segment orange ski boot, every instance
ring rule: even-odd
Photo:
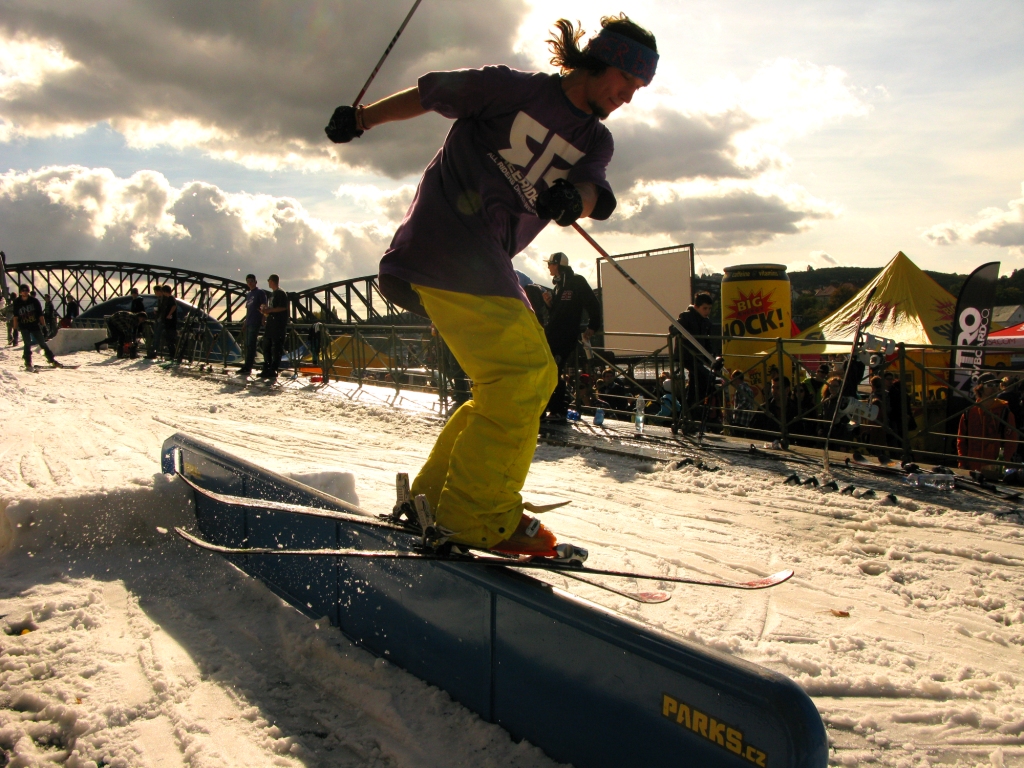
[[[540,557],[556,557],[558,553],[555,548],[557,541],[555,535],[536,518],[523,514],[515,531],[508,539],[493,545],[490,550],[504,554]]]

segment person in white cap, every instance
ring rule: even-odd
[[[554,421],[565,421],[568,406],[566,386],[562,373],[566,363],[571,359],[579,341],[584,311],[587,315],[587,326],[583,333],[583,339],[589,339],[601,329],[602,308],[586,279],[574,272],[565,253],[555,252],[548,260],[549,271],[554,281],[554,291],[544,295],[549,308],[549,319],[544,331],[551,351],[559,370],[558,382],[547,406],[545,420]]]

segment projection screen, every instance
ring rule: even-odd
[[[598,283],[602,290],[605,348],[613,350],[618,357],[653,352],[665,344],[664,338],[636,337],[623,336],[624,333],[654,333],[664,337],[669,327],[669,321],[606,260],[600,257],[597,261],[598,269]],[[676,318],[691,302],[694,249],[691,244],[615,256],[616,261],[666,309]]]

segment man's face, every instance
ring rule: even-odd
[[[272,290],[277,290],[279,284],[278,281],[273,281],[275,280],[268,279],[268,285],[271,289]]]
[[[645,85],[642,80],[617,68],[609,66],[599,75],[595,75],[588,78],[587,83],[586,100],[593,114],[602,119],[606,118],[624,103],[630,103],[635,92]]]
[[[711,312],[712,308],[712,304],[703,304],[695,307],[696,311],[704,318],[708,318]]]
[[[558,275],[558,263],[549,262],[548,264],[549,274],[553,277]]]
[[[29,296],[29,291],[25,289],[19,289],[19,294],[22,299],[27,299]]]
[[[246,278],[246,284],[250,291],[256,289],[257,282],[254,278]]]

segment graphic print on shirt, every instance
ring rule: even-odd
[[[33,298],[23,301],[19,298],[14,301],[17,302],[16,311],[20,325],[29,326],[34,326],[38,324],[38,316],[39,314],[38,305]]]
[[[487,154],[512,185],[526,208],[533,212],[537,196],[536,183],[542,179],[549,187],[557,179],[567,177],[572,166],[584,156],[583,152],[521,110],[513,122],[509,138],[510,146],[496,154],[492,152]]]

